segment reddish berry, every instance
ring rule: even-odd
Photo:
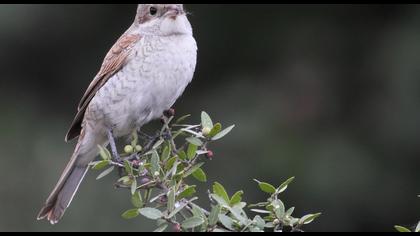
[[[182,232],[181,225],[178,223],[177,223],[173,225],[173,231],[176,232]]]
[[[211,160],[212,159],[214,155],[213,151],[209,150],[208,151],[206,155],[207,158]]]

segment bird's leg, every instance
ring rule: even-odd
[[[174,108],[170,108],[170,109],[164,111],[161,120],[164,126],[161,133],[162,138],[166,139],[164,140],[169,140],[172,138],[171,131],[169,127],[169,123],[171,118],[175,116],[175,110]]]
[[[117,150],[115,140],[113,136],[113,134],[112,129],[108,129],[107,134],[110,145],[113,158],[116,162],[120,163],[122,162]]]

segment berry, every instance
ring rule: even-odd
[[[207,158],[211,160],[212,159],[214,155],[213,151],[209,150],[208,149],[206,156]]]
[[[134,149],[131,145],[126,145],[124,148],[124,152],[128,154],[129,154],[133,153]]]
[[[141,152],[143,148],[141,147],[143,146],[137,145],[135,147],[136,152]]]
[[[176,232],[181,232],[182,231],[181,226],[179,223],[177,223],[173,225],[173,231]]]

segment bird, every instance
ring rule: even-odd
[[[90,84],[78,104],[77,112],[65,138],[66,143],[77,138],[77,142],[73,153],[60,178],[37,216],[38,220],[46,219],[52,224],[58,223],[69,206],[89,168],[89,163],[95,160],[99,153],[98,145],[106,147],[110,144],[111,138],[117,138],[130,135],[134,129],[138,129],[151,121],[162,117],[164,111],[169,110],[183,93],[193,79],[197,62],[197,43],[193,35],[193,30],[183,4],[138,4],[134,21],[111,48],[105,57],[99,71]]]

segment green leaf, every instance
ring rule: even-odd
[[[180,165],[180,162],[176,161],[175,162],[172,167],[171,170],[169,170],[166,174],[165,178],[169,177],[170,174],[172,177],[175,176],[178,169],[178,165]]]
[[[221,197],[225,200],[226,203],[229,203],[230,201],[229,197],[225,189],[220,183],[216,182],[213,185],[213,193]]]
[[[410,232],[412,231],[402,226],[395,225],[394,228],[399,232]]]
[[[134,195],[137,189],[137,180],[134,178],[131,184],[131,194]]]
[[[170,213],[168,217],[169,219],[173,217],[185,207],[190,203],[195,200],[199,198],[196,197],[194,198],[193,198],[187,202],[182,203],[182,204],[175,209],[175,210]]]
[[[242,225],[246,225],[248,223],[248,219],[244,216],[242,215],[244,214],[243,210],[237,207],[233,207],[229,209],[231,213]]]
[[[229,127],[220,132],[211,139],[214,141],[218,140],[222,138],[232,131],[232,129],[236,126],[234,125],[233,125]]]
[[[187,219],[182,222],[181,227],[185,229],[189,229],[197,227],[203,224],[205,220],[200,217],[192,217]]]
[[[135,194],[132,195],[131,199],[131,203],[132,203],[134,207],[139,208],[143,207],[143,202],[141,194],[139,191],[136,191]]]
[[[168,226],[168,224],[166,223],[163,224],[158,227],[158,228],[153,231],[154,232],[164,232]]]
[[[187,156],[189,160],[190,158],[190,160],[194,158],[196,154],[197,148],[199,148],[195,145],[191,143],[190,143],[187,150]]]
[[[170,170],[173,166],[173,165],[177,159],[177,157],[175,156],[171,158],[166,161],[165,165],[165,169],[166,171]]]
[[[121,183],[127,186],[130,185],[132,180],[131,179],[129,176],[124,176],[117,180],[118,183]]]
[[[213,206],[209,216],[209,225],[212,226],[216,225],[218,221],[218,215],[219,215],[221,211],[221,206],[219,205],[215,205],[217,206]]]
[[[277,193],[281,193],[285,191],[290,183],[296,178],[294,177],[292,177],[290,178],[280,185],[277,189]]]
[[[160,169],[159,164],[159,156],[157,152],[155,150],[153,153],[152,151],[151,164],[151,171],[153,176],[155,172],[159,172]]]
[[[232,206],[242,201],[242,196],[244,192],[242,191],[237,191],[232,197],[230,200],[230,205]]]
[[[300,217],[299,223],[300,225],[312,223],[311,222],[321,215],[321,213],[317,213],[315,214],[310,214],[306,215],[301,218]]]
[[[114,170],[114,166],[111,166],[111,167],[102,172],[96,179],[97,180],[98,180],[104,177],[109,174]]]
[[[295,207],[292,207],[288,209],[285,214],[287,216],[291,216],[294,211]]]
[[[275,200],[272,202],[273,210],[275,214],[278,219],[282,219],[284,217],[285,211],[285,207],[282,201],[278,200]]]
[[[190,117],[192,115],[189,114],[187,115],[185,115],[177,119],[175,123],[173,124],[179,124],[183,121]]]
[[[183,150],[179,152],[178,155],[179,159],[184,160],[188,159],[187,158],[187,153],[186,155],[185,150],[184,152]]]
[[[271,194],[275,193],[276,192],[276,188],[272,185],[268,183],[257,181],[259,180],[255,180],[258,184],[260,189],[264,192]]]
[[[206,217],[202,209],[197,205],[193,203],[191,204],[192,206],[192,210],[193,216],[201,217],[201,218],[205,219]]]
[[[240,202],[235,204],[231,207],[237,207],[241,209],[245,208],[247,204],[246,202]]]
[[[139,215],[139,211],[136,207],[135,209],[131,209],[126,211],[122,214],[122,217],[125,219],[131,219],[137,217]]]
[[[415,232],[420,232],[420,221],[419,221],[416,227]]]
[[[193,171],[192,176],[196,179],[201,182],[206,182],[207,180],[207,178],[205,172],[200,168],[198,168],[194,173]]]
[[[230,208],[229,204],[230,203],[224,200],[226,199],[224,199],[218,195],[214,194],[210,194],[211,198],[215,200],[217,203],[223,207],[228,208]]]
[[[171,151],[171,145],[166,145],[162,153],[161,158],[163,161],[168,159],[170,157]]]
[[[207,113],[203,111],[201,115],[201,123],[203,127],[203,128],[207,128],[212,129],[213,127],[213,123],[210,117]]]
[[[196,189],[195,191],[196,186],[194,185],[190,186],[188,186],[177,196],[177,200],[182,200],[180,199],[186,198],[192,196],[195,192],[196,194]]]
[[[257,227],[261,229],[264,229],[265,227],[265,221],[258,215],[256,215],[253,220],[255,221]]]
[[[128,175],[133,175],[133,169],[132,165],[129,161],[125,160],[124,161],[124,166],[125,170]]]
[[[162,139],[160,139],[153,145],[152,150],[154,150],[161,146],[163,144],[164,140],[165,139],[160,138]]]
[[[255,204],[251,204],[247,207],[249,208],[258,207],[265,207],[270,203],[268,202],[260,202]]]
[[[167,207],[168,211],[170,212],[174,210],[175,206],[175,193],[173,189],[171,189],[168,193],[167,198],[168,196]]]
[[[203,144],[203,143],[199,138],[195,137],[190,137],[186,138],[186,141],[190,143],[191,144],[192,144],[196,146],[202,146]]]
[[[222,128],[222,125],[220,123],[216,123],[211,130],[208,136],[210,137],[214,137],[216,135],[221,132]]]
[[[100,151],[99,153],[102,159],[105,160],[111,160],[111,155],[108,149],[105,148],[100,145],[98,145],[98,147]]]
[[[96,170],[100,170],[106,167],[110,164],[110,161],[108,160],[104,160],[102,161],[96,162],[92,168],[92,169]]]
[[[204,165],[204,162],[200,162],[202,163],[199,163],[193,166],[186,171],[183,175],[184,178],[188,177],[190,175],[196,171],[203,165]]]
[[[250,210],[257,213],[266,214],[270,214],[271,212],[266,210],[258,209],[252,209]]]
[[[146,207],[146,208],[139,209],[139,213],[145,217],[152,220],[156,220],[160,218],[162,218],[163,215],[162,212],[157,209],[153,208]]]
[[[234,225],[234,224],[233,220],[229,217],[223,214],[219,214],[218,219],[219,217],[219,221],[223,224],[222,225],[229,229],[233,231],[235,230]]]

